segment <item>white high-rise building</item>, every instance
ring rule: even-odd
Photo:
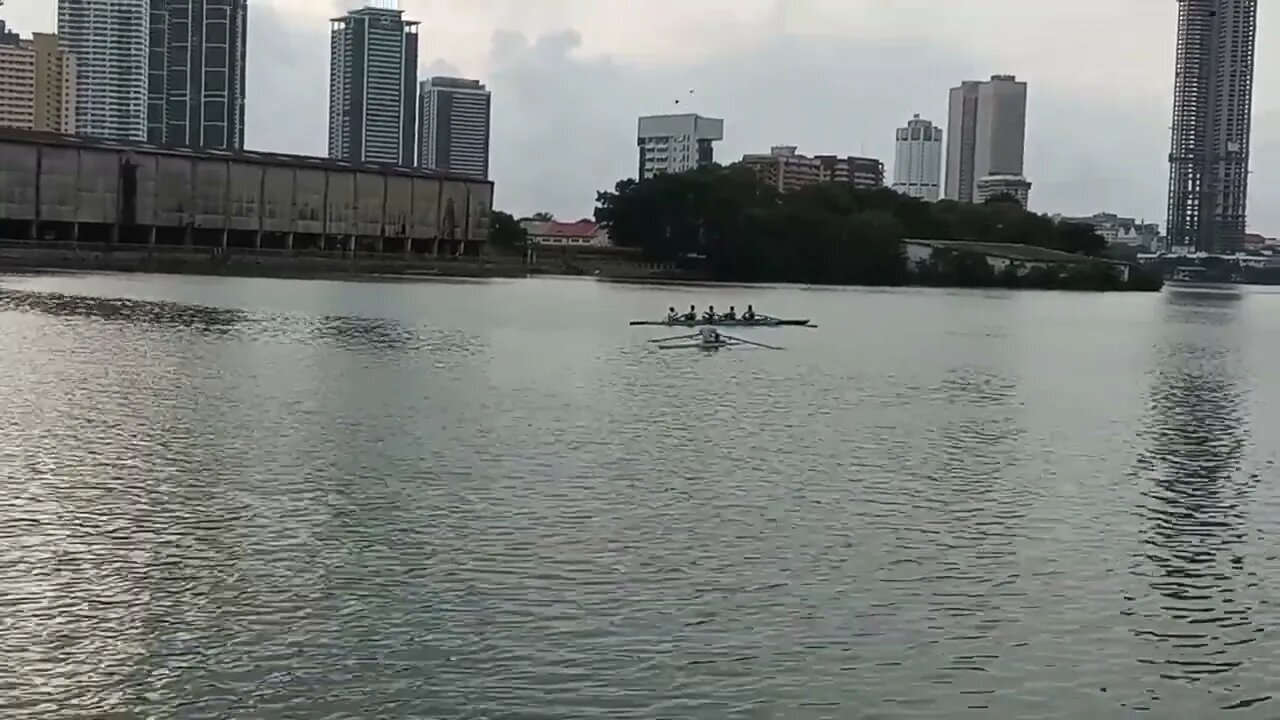
[[[1027,85],[1012,75],[993,75],[989,81],[967,81],[950,91],[949,115],[947,131],[947,169],[945,183],[945,197],[963,202],[975,202],[978,181],[987,176],[1020,176],[1024,174],[1024,156],[1026,127]]]
[[[905,127],[897,129],[893,189],[900,193],[932,202],[937,201],[940,195],[943,137],[943,130],[916,114]]]
[[[435,77],[420,83],[418,117],[419,163],[421,167],[479,178],[487,179],[489,174],[489,158],[491,99],[489,90],[479,81],[459,78]]]
[[[75,128],[77,133],[110,139],[145,141],[147,137],[148,56],[150,11],[150,0],[58,0],[57,33],[63,48],[75,58],[76,75]]]
[[[336,159],[386,163],[409,167],[415,166],[416,147],[415,143],[417,98],[418,22],[404,20],[402,11],[389,7],[368,6],[357,9],[331,21],[330,91],[329,110],[329,156]]]
[[[637,143],[639,151],[639,179],[643,180],[665,173],[678,173],[709,165],[714,162],[713,143],[723,139],[724,120],[694,114],[643,116],[638,121]]]

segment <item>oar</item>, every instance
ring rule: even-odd
[[[681,339],[687,339],[699,337],[699,334],[694,334],[690,335],[686,334],[686,335],[673,336],[649,340],[649,342],[654,343],[666,342]]]
[[[768,349],[781,350],[785,348],[747,340],[733,336],[723,335],[722,333],[722,337],[737,342],[745,344],[752,345]]]

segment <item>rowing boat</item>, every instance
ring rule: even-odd
[[[696,334],[675,336],[650,340],[651,343],[655,343],[657,348],[663,350],[688,349],[716,350],[733,346],[739,346],[743,345],[775,350],[781,350],[782,348],[766,344],[726,335],[711,327],[702,327]],[[678,340],[687,341],[679,344],[663,344]]]
[[[631,326],[697,327],[709,325],[721,327],[768,327],[791,326],[810,326],[810,320],[804,319],[757,318],[753,320],[737,319],[733,320],[719,319],[709,321],[701,319],[695,320],[673,320],[651,321],[638,320],[629,322]]]

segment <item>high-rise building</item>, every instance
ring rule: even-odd
[[[1171,246],[1210,252],[1231,252],[1241,248],[1245,240],[1257,6],[1257,0],[1179,0],[1177,49],[1171,138],[1167,233]]]
[[[974,202],[978,180],[990,175],[1003,176],[1024,175],[1024,159],[1027,95],[1027,85],[1012,75],[993,75],[989,81],[967,81],[951,90],[947,134],[947,169],[945,183],[945,198],[965,202]]]
[[[247,18],[247,0],[150,0],[148,61],[147,136],[150,142],[205,148],[241,150],[244,146],[244,118]]]
[[[21,39],[17,33],[8,31],[4,22],[0,20],[0,126],[71,134],[75,127],[75,64],[70,54],[60,48],[57,35],[34,33],[31,39]]]
[[[329,108],[329,156],[336,159],[388,163],[411,167],[415,165],[416,102],[419,22],[404,20],[402,11],[388,7],[363,7],[331,21],[330,91]]]
[[[894,170],[893,189],[904,194],[931,202],[938,200],[940,195],[943,131],[928,120],[922,119],[917,113],[907,124],[896,131],[896,146]]]
[[[103,138],[141,141],[147,138],[147,96],[150,11],[148,0],[58,0],[57,28],[60,46],[75,57],[75,129],[77,133]]]
[[[648,179],[663,173],[678,173],[710,165],[714,162],[713,142],[723,140],[724,123],[722,119],[706,117],[695,114],[641,116],[638,121],[637,142],[639,153],[639,180]]]
[[[420,84],[418,116],[419,166],[484,179],[489,176],[489,157],[491,102],[490,93],[480,81],[459,78],[433,77]]]

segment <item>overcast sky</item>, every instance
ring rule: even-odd
[[[961,81],[1010,72],[1029,83],[1027,174],[1034,184],[1031,205],[1035,211],[1088,214],[1102,209],[1164,223],[1176,2],[1164,0],[399,0],[408,17],[421,21],[421,74],[458,74],[483,80],[493,92],[492,170],[498,207],[520,214],[546,208],[564,219],[591,214],[595,192],[636,171],[635,125],[637,115],[690,110],[725,118],[726,138],[716,149],[718,160],[730,161],[777,144],[795,144],[805,153],[870,154],[892,166],[894,129],[916,113],[944,125],[948,88]],[[328,19],[359,3],[346,0],[250,0],[247,142],[252,148],[311,154],[326,152]],[[1280,23],[1280,7],[1263,2],[1259,18],[1250,209],[1252,230],[1280,235]],[[22,33],[54,30],[56,0],[7,0],[0,15]]]

